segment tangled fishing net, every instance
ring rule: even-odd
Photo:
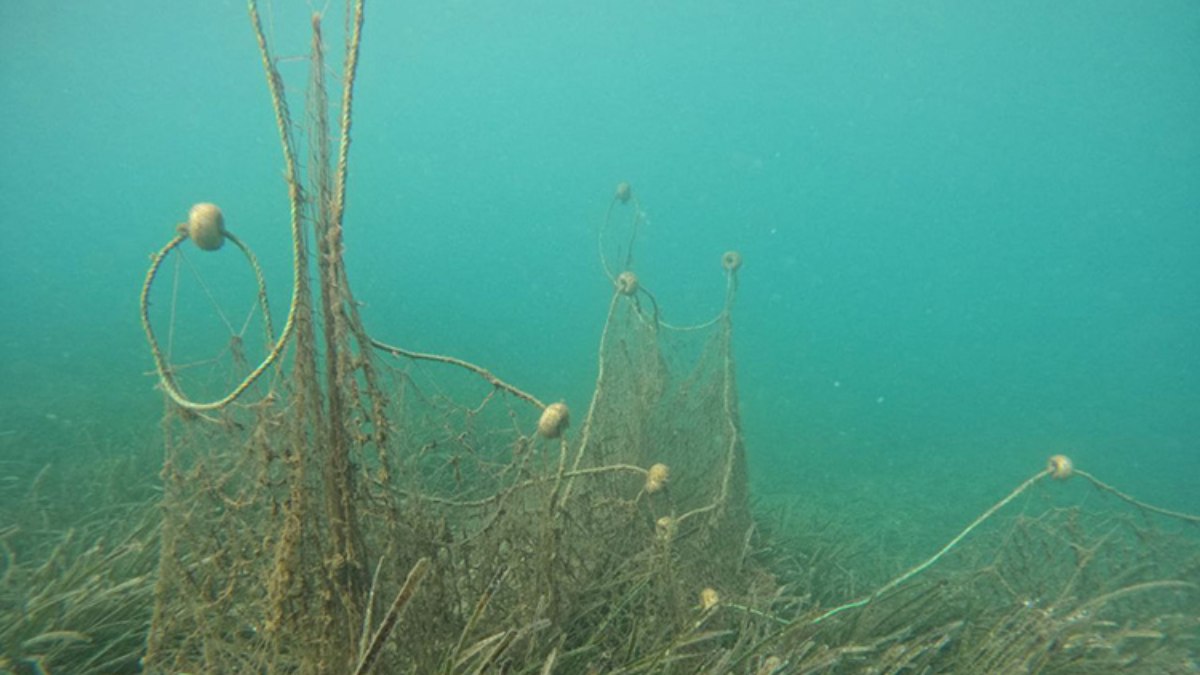
[[[199,205],[153,262],[143,293],[143,318],[167,398],[162,559],[146,663],[149,670],[227,672],[364,672],[384,652],[391,669],[425,672],[529,659],[584,664],[605,670],[623,659],[631,637],[664,645],[713,607],[716,580],[737,578],[745,565],[751,529],[730,342],[736,269],[730,268],[723,310],[705,326],[675,331],[659,320],[657,304],[628,268],[615,277],[592,400],[575,412],[561,402],[546,404],[480,368],[450,357],[410,352],[366,335],[342,260],[342,222],[352,87],[362,15],[360,3],[348,45],[337,158],[331,157],[320,22],[315,18],[307,106],[309,155],[303,184],[286,99],[253,4],[251,10],[276,109],[292,201],[295,291],[281,335],[273,335],[262,276],[248,247],[227,230],[215,205]],[[242,251],[259,283],[265,358],[213,401],[192,401],[158,340],[148,306],[162,263],[184,245],[215,252],[226,238]],[[413,616],[400,642],[386,639],[402,610]],[[310,235],[316,249],[312,288],[305,242]],[[618,207],[630,201],[628,185],[612,201]],[[435,374],[414,363],[441,365]],[[669,350],[670,339],[690,344]]]
[[[153,259],[141,296],[142,316],[165,400],[159,560],[142,668],[152,673],[488,673],[1121,672],[1141,666],[1157,673],[1195,668],[1198,628],[1196,518],[1140,503],[1057,456],[927,560],[865,592],[835,559],[846,539],[828,531],[796,538],[792,523],[752,513],[739,417],[733,343],[734,307],[743,258],[732,250],[719,259],[727,287],[710,322],[675,326],[632,262],[641,212],[630,184],[616,186],[600,235],[601,266],[612,284],[590,401],[545,402],[485,369],[451,356],[415,352],[366,332],[343,259],[344,221],[352,107],[364,3],[349,7],[339,95],[330,103],[321,17],[314,17],[303,131],[295,122],[254,0],[249,7],[279,127],[291,213],[293,285],[285,322],[276,330],[258,260],[213,204],[198,204]],[[180,302],[179,277],[190,254],[240,256],[253,298],[249,320],[228,320],[218,367],[177,362],[176,315],[150,310]],[[1099,514],[1054,500],[1051,479],[1097,486],[1114,507]],[[995,527],[994,516],[1016,499],[1040,499],[1039,506]],[[11,638],[8,654],[45,643],[36,626]],[[10,563],[0,585],[12,603],[20,572]],[[962,545],[979,528],[992,528],[975,546]],[[159,283],[174,260],[175,284]]]

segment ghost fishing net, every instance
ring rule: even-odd
[[[450,356],[412,351],[366,332],[342,257],[352,102],[363,15],[362,1],[347,8],[339,94],[329,96],[322,18],[314,15],[303,125],[297,125],[255,2],[248,4],[279,129],[291,219],[292,293],[283,325],[274,325],[258,260],[214,205],[198,204],[152,261],[141,296],[142,317],[166,400],[160,561],[144,664],[148,672],[326,673],[643,672],[962,672],[981,662],[987,672],[1121,668],[1131,660],[1180,664],[1194,653],[1197,562],[1195,540],[1161,523],[1195,517],[1161,512],[1108,488],[1132,514],[1096,517],[1052,502],[1046,480],[1075,474],[1066,458],[1055,459],[926,561],[864,593],[835,558],[849,537],[814,534],[793,542],[794,521],[751,518],[732,343],[740,254],[721,257],[727,292],[713,320],[690,326],[673,324],[632,263],[642,211],[629,184],[617,186],[600,232],[600,260],[613,289],[598,347],[593,395],[585,406],[543,401],[481,367]],[[223,291],[186,280],[216,252],[238,265],[245,314],[224,314],[213,330],[196,335],[175,330],[184,301],[208,303]],[[186,359],[188,340],[221,346],[216,356]],[[1021,499],[1027,510],[1006,522],[996,515]],[[977,528],[990,533],[974,546],[964,544]]]
[[[661,322],[657,303],[628,268],[616,280],[599,351],[594,397],[574,422],[565,403],[546,404],[478,367],[450,357],[416,353],[367,336],[351,293],[342,253],[347,156],[362,3],[351,12],[338,116],[331,130],[321,18],[313,17],[311,77],[306,88],[305,162],[277,66],[253,2],[249,5],[278,121],[292,216],[294,288],[285,322],[276,335],[258,262],[213,204],[198,204],[153,261],[142,294],[143,319],[166,398],[162,553],[146,665],[151,672],[364,672],[374,666],[392,672],[456,672],[524,659],[582,665],[620,662],[636,638],[650,645],[668,642],[716,601],[712,587],[744,567],[750,524],[731,346],[731,314],[738,266],[726,262],[727,294],[716,319],[686,332]],[[202,376],[176,365],[173,315],[164,346],[150,309],[163,269],[194,250],[219,251],[227,241],[242,253],[256,300],[249,320],[223,322],[231,335],[217,361],[226,378]],[[409,616],[401,639],[388,639],[402,612]],[[246,359],[250,340],[264,356],[256,365]],[[628,203],[628,186],[613,197],[617,208]]]

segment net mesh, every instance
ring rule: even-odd
[[[362,349],[354,316],[333,317],[332,342],[343,355],[323,379],[314,369],[309,312],[297,311],[296,354],[276,392],[259,402],[224,408],[215,424],[171,405],[167,411],[163,555],[148,664],[167,671],[349,668],[360,656],[362,638],[420,558],[430,559],[430,570],[408,610],[419,614],[392,658],[406,668],[424,668],[458,657],[445,653],[449,644],[465,652],[476,639],[507,634],[505,641],[552,648],[607,651],[628,643],[628,631],[654,626],[662,639],[694,621],[699,591],[721,579],[734,579],[745,564],[750,524],[742,443],[738,425],[728,313],[706,329],[683,333],[663,329],[628,296],[615,290],[599,356],[601,374],[585,417],[556,439],[538,433],[536,408],[451,365],[423,364]],[[604,616],[623,604],[622,617]]]
[[[364,331],[342,256],[347,157],[362,2],[347,6],[340,95],[329,97],[322,17],[314,16],[303,102],[288,99],[254,2],[249,5],[280,133],[291,218],[293,286],[284,324],[273,325],[263,275],[249,246],[227,230],[215,205],[198,205],[152,262],[141,296],[142,317],[165,398],[160,498],[145,477],[158,452],[124,456],[133,440],[65,438],[31,425],[0,434],[0,673],[642,673],[1183,673],[1200,671],[1200,547],[1195,536],[1200,517],[1147,505],[1056,456],[922,563],[867,539],[870,528],[819,512],[811,498],[749,504],[732,343],[739,254],[725,254],[726,296],[714,319],[698,326],[674,326],[635,272],[633,254],[641,221],[637,196],[628,184],[618,184],[600,232],[600,264],[612,283],[590,401],[547,404],[476,364],[387,344]],[[52,465],[43,453],[56,443],[95,451]],[[196,326],[197,308],[217,307],[213,325]],[[239,297],[235,312],[217,308],[226,293]],[[291,108],[305,110],[304,128],[292,126]]]
[[[161,559],[146,664],[154,672],[353,672],[370,668],[382,655],[395,670],[424,672],[492,663],[519,650],[538,660],[578,652],[581,663],[603,664],[635,639],[660,643],[695,621],[698,593],[718,578],[733,579],[745,562],[750,523],[731,345],[736,266],[727,265],[728,295],[719,318],[696,330],[674,330],[659,321],[657,303],[628,269],[617,279],[601,340],[593,399],[573,430],[565,404],[544,404],[477,367],[449,357],[408,352],[369,338],[362,326],[341,255],[345,165],[357,32],[349,37],[338,160],[333,162],[320,21],[313,19],[312,76],[307,86],[307,187],[302,191],[287,102],[252,4],[280,127],[293,207],[297,272],[288,321],[275,344],[264,299],[269,357],[245,375],[235,395],[262,390],[263,397],[195,404],[183,394],[181,376],[163,367],[146,306],[158,265],[183,244],[185,227],[155,260],[143,294],[143,315],[168,394]],[[401,609],[418,615],[399,642],[385,640]],[[614,207],[630,202],[627,185],[614,196]],[[306,256],[308,236],[315,250],[311,263]]]
[[[787,543],[786,526],[757,525],[751,517],[731,339],[740,255],[730,252],[721,261],[728,281],[723,309],[707,324],[682,328],[663,321],[658,302],[633,271],[640,208],[628,184],[617,186],[601,235],[628,212],[630,235],[601,239],[601,262],[614,287],[597,353],[597,377],[587,406],[547,405],[482,368],[445,355],[411,353],[366,334],[342,257],[346,157],[362,4],[350,8],[339,120],[331,131],[320,20],[313,18],[312,75],[305,89],[307,171],[300,170],[282,81],[251,3],[287,165],[296,269],[287,322],[275,337],[262,292],[265,359],[258,365],[235,361],[232,393],[211,403],[193,403],[182,391],[187,380],[158,349],[146,307],[157,268],[188,239],[184,229],[156,258],[143,293],[143,315],[167,396],[160,561],[144,665],[149,672],[802,672],[838,671],[907,672],[1017,671],[1081,662],[1092,672],[1120,668],[1131,658],[1183,664],[1197,627],[1184,608],[1195,596],[1195,547],[1170,534],[1172,544],[1138,548],[1137,539],[1160,530],[1145,522],[1096,523],[1067,508],[1047,507],[1040,518],[1018,518],[989,545],[968,549],[933,580],[922,574],[1001,508],[1061,474],[1054,465],[1031,478],[930,559],[864,597],[836,561],[846,541],[836,537]],[[614,241],[623,246],[615,257],[604,254]]]

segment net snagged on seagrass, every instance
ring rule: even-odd
[[[202,204],[154,259],[141,295],[143,320],[166,401],[162,549],[145,668],[150,673],[494,672],[776,672],[874,668],[878,672],[1030,671],[1053,661],[1093,672],[1120,672],[1132,659],[1165,667],[1186,662],[1196,629],[1186,613],[1197,595],[1195,545],[1150,523],[1150,515],[1195,525],[1199,518],[1143,504],[1058,457],[967,526],[933,556],[864,593],[815,536],[786,553],[773,537],[752,536],[732,348],[732,311],[742,258],[731,250],[719,260],[727,282],[724,303],[711,320],[687,327],[669,323],[651,290],[654,271],[635,270],[633,251],[641,221],[639,200],[629,183],[617,185],[598,236],[602,268],[612,284],[590,401],[546,403],[468,361],[396,347],[366,334],[341,256],[352,99],[363,13],[362,0],[348,8],[339,113],[331,130],[321,16],[313,16],[310,77],[305,90],[305,168],[280,74],[253,0],[249,4],[280,134],[291,215],[293,289],[283,329],[274,336],[263,278],[249,247],[228,230],[215,207]],[[207,255],[227,255],[229,240],[252,266],[263,325],[262,360],[235,370],[222,392],[202,401],[190,398],[194,383],[158,342],[149,304],[161,265],[189,240]],[[964,543],[1014,502],[1035,503],[1046,480],[1076,475],[1136,510],[1136,517],[1096,515],[1050,504],[1033,515],[1021,514],[986,544],[970,548]],[[629,215],[629,236],[614,237],[615,219]]]
[[[253,0],[250,9],[279,126],[291,212],[294,274],[287,319],[277,340],[268,330],[263,359],[222,395],[208,401],[192,401],[156,340],[148,301],[162,261],[187,239],[209,252],[229,239],[253,261],[249,248],[224,227],[194,235],[184,228],[155,258],[143,289],[143,317],[162,386],[166,390],[163,547],[146,666],[152,672],[422,672],[487,666],[520,651],[525,659],[595,664],[635,640],[663,643],[697,619],[701,590],[718,584],[743,564],[750,528],[731,343],[736,268],[726,269],[728,292],[717,318],[694,331],[673,331],[659,319],[657,302],[636,284],[615,286],[600,344],[595,392],[590,403],[548,405],[474,365],[450,357],[412,352],[367,336],[351,293],[341,251],[353,86],[362,21],[362,2],[350,14],[336,140],[331,139],[320,16],[313,17],[312,64],[305,100],[307,161],[303,171],[283,83]],[[243,396],[272,367],[262,397]],[[389,639],[390,630],[403,620],[404,640]],[[629,186],[615,196],[614,209],[628,202]]]

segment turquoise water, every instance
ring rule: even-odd
[[[754,487],[759,494],[792,494],[903,535],[941,542],[1060,451],[1107,482],[1168,508],[1200,511],[1200,58],[1200,6],[1189,2],[931,3],[373,2],[369,7],[356,107],[346,242],[352,280],[369,330],[383,340],[469,358],[542,397],[584,405],[595,376],[595,352],[610,289],[596,257],[595,236],[617,181],[632,182],[648,218],[637,255],[638,270],[674,324],[705,320],[719,309],[723,291],[719,255],[734,247],[746,257],[735,320],[741,401]],[[88,443],[158,443],[161,406],[137,317],[137,295],[151,252],[164,244],[194,201],[218,201],[230,228],[260,252],[279,321],[289,291],[286,193],[270,104],[244,7],[238,2],[123,3],[0,3],[0,232],[0,435],[7,452],[71,460]],[[276,1],[267,18],[289,87],[303,88],[309,5]]]

